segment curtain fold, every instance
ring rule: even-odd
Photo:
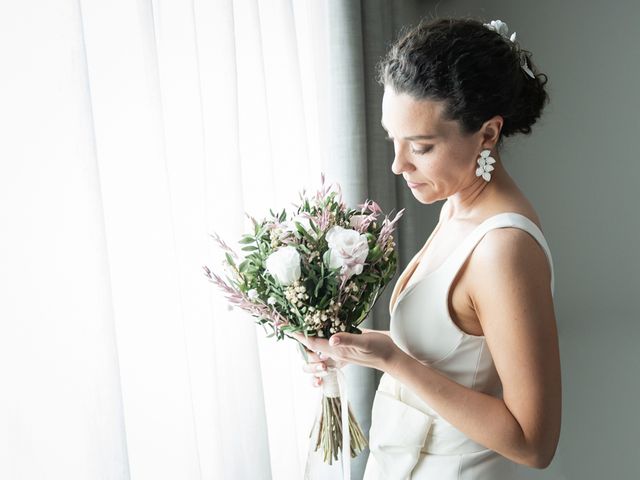
[[[113,290],[110,274],[100,176],[98,166],[80,11],[76,2],[3,3],[0,10],[0,189],[0,378],[3,387],[0,396],[0,479],[64,478],[74,480],[94,478],[129,478],[128,455],[114,326]]]

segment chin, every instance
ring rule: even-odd
[[[425,205],[430,205],[439,201],[443,199],[436,197],[431,189],[424,189],[426,185],[416,190],[411,189],[411,192],[415,198],[417,200],[421,203]]]
[[[414,196],[420,203],[428,205],[438,202],[440,199],[436,198],[428,197],[424,195],[414,195]]]

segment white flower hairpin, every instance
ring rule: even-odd
[[[482,24],[489,29],[494,31],[513,44],[517,51],[519,56],[521,68],[525,71],[528,76],[535,79],[535,76],[531,69],[529,68],[526,57],[524,52],[520,50],[519,45],[516,41],[516,32],[513,32],[510,37],[508,31],[509,33],[508,25],[504,22],[500,20],[493,20],[489,23]]]
[[[476,170],[476,176],[482,176],[485,181],[490,181],[491,177],[491,173],[490,172],[494,170],[493,163],[495,163],[495,159],[493,157],[489,156],[491,152],[489,149],[484,149],[486,150],[481,151],[480,156],[477,161],[479,166]]]

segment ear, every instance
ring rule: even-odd
[[[481,129],[482,133],[482,143],[485,144],[489,143],[494,145],[497,144],[504,121],[503,117],[499,115],[495,115],[495,116],[487,120],[483,125]]]

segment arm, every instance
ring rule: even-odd
[[[482,326],[485,337],[503,386],[503,398],[497,398],[461,385],[427,365],[422,364],[399,349],[388,361],[385,369],[389,374],[414,391],[446,420],[475,441],[518,463],[537,468],[546,468],[554,456],[559,437],[561,418],[561,388],[559,352],[555,319],[550,288],[550,271],[545,253],[533,238],[522,230],[505,228],[490,231],[479,244],[469,263],[470,297]]]

